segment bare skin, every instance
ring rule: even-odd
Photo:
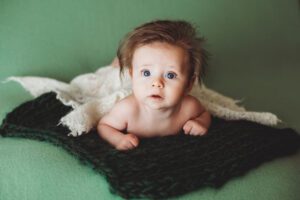
[[[119,61],[117,57],[115,57],[110,65],[114,67],[120,67]]]
[[[156,42],[137,48],[134,53],[130,72],[132,80],[133,94],[125,98],[117,103],[108,114],[103,117],[98,124],[97,129],[100,136],[112,145],[119,150],[128,150],[137,147],[139,143],[139,138],[173,135],[178,134],[182,129],[186,135],[200,136],[206,134],[211,122],[211,117],[198,100],[188,94],[192,87],[195,76],[190,80],[187,64],[187,55],[182,48],[168,44]]]

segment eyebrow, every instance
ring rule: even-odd
[[[152,64],[143,64],[145,65],[141,65],[141,67],[148,66],[152,66]],[[175,68],[175,66],[171,65],[165,65],[167,66],[163,66],[166,67]]]
[[[151,66],[151,64],[145,64],[143,65],[140,66],[143,67]]]
[[[176,67],[172,65],[167,65],[163,67],[168,67],[175,71],[179,73],[182,73],[183,72],[182,68],[181,70],[176,69]],[[143,64],[145,65],[141,65],[139,68],[145,67],[149,67],[153,65],[151,64]]]

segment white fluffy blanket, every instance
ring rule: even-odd
[[[74,136],[78,136],[89,131],[96,126],[100,118],[111,109],[116,102],[127,96],[131,93],[131,86],[130,77],[128,71],[125,72],[121,79],[119,73],[119,68],[108,66],[99,68],[95,73],[90,73],[77,76],[69,83],[67,83],[53,79],[42,77],[34,77],[30,76],[20,77],[9,77],[6,81],[15,81],[19,83],[34,97],[51,91],[56,93],[59,100],[66,105],[72,106],[73,110],[65,116],[61,118],[60,123],[66,126],[71,130],[70,135]],[[191,92],[192,95],[199,99],[204,106],[212,115],[229,120],[243,119],[267,125],[275,125],[280,121],[274,114],[266,112],[251,112],[236,104],[241,101],[234,100],[208,88],[203,85],[200,88],[196,82],[195,85]]]

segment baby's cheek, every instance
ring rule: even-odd
[[[185,95],[185,92],[183,87],[179,86],[177,87],[172,88],[169,90],[170,96],[171,96],[178,101],[182,99]]]
[[[138,100],[144,99],[143,98],[145,95],[146,97],[146,91],[147,91],[144,86],[140,84],[135,84],[137,85],[133,85],[132,89],[135,96]]]

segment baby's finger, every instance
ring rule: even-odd
[[[197,135],[197,132],[193,126],[192,129],[190,131],[190,135],[195,136]]]
[[[128,150],[129,147],[125,144],[118,146],[115,148],[120,151],[124,151]]]
[[[126,146],[127,150],[131,150],[131,149],[135,148],[132,143],[130,143]]]
[[[132,138],[132,140],[130,142],[133,147],[137,147],[139,142],[137,138]]]
[[[184,125],[183,129],[185,134],[189,134],[191,132],[192,126],[189,124],[185,124],[187,125]]]
[[[195,135],[199,136],[203,136],[207,131],[207,129],[203,127],[199,126],[196,128],[195,127],[194,133],[195,131]]]
[[[124,151],[132,149],[135,147],[129,142],[126,143],[119,149]]]
[[[132,134],[128,135],[130,136],[130,140],[131,144],[135,147],[138,146],[139,142],[139,140],[137,136]]]
[[[202,125],[198,125],[197,129],[198,135],[202,135],[201,136],[205,134],[207,132],[207,128],[203,127]]]
[[[207,129],[203,129],[200,133],[201,136],[205,135],[207,133]]]

